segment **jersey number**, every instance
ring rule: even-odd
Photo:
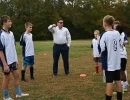
[[[115,40],[113,40],[113,50],[116,51],[117,51],[117,41]]]

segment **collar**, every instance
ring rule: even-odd
[[[10,33],[10,31],[11,30],[7,31],[3,29],[0,29],[3,31],[7,33]]]
[[[108,30],[105,31],[115,31],[112,29]]]
[[[26,33],[24,34],[32,34],[30,33],[24,32]]]
[[[60,28],[58,26],[56,27],[60,30],[64,29],[62,28],[64,27]]]

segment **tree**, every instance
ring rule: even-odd
[[[33,32],[34,40],[45,40],[52,39],[52,34],[48,31],[48,27],[49,25],[57,22],[57,19],[61,18],[64,19],[64,26],[68,28],[72,36],[72,39],[81,39],[92,38],[93,36],[93,31],[97,29],[98,29],[102,32],[104,30],[102,27],[102,20],[104,16],[109,14],[115,17],[117,21],[118,19],[122,24],[125,28],[125,32],[129,34],[130,30],[130,25],[129,27],[130,21],[130,0],[126,1],[128,2],[123,2],[123,0],[36,0],[38,1],[32,0],[0,0],[0,15],[4,15],[6,14],[10,16],[13,22],[13,25],[12,30],[14,33],[16,40],[19,40],[21,35],[25,30],[24,25],[24,23],[29,21],[33,23]]]

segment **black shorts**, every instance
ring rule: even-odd
[[[105,71],[106,83],[113,83],[113,81],[120,81],[120,70],[115,70],[117,71]]]
[[[93,61],[95,61],[97,63],[101,63],[101,57],[94,57]]]
[[[126,70],[127,59],[125,58],[121,58],[121,70],[124,71]]]
[[[2,65],[2,69],[5,76],[6,75],[10,74],[10,72],[14,72],[13,71],[18,69],[15,61],[14,63],[13,63],[9,65],[8,64],[10,71],[8,72],[4,72],[4,67]]]

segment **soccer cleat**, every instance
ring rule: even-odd
[[[127,91],[128,84],[126,82],[122,87],[124,92],[128,92],[128,89]]]
[[[36,78],[32,77],[29,79],[33,80]]]
[[[65,75],[69,75],[69,73],[65,73]]]
[[[21,79],[22,82],[28,82],[24,79]]]
[[[53,77],[57,77],[57,75],[53,75]]]
[[[95,75],[99,73],[95,72],[92,74]]]
[[[15,100],[10,97],[5,99],[4,97],[3,100]]]
[[[117,92],[114,92],[111,94],[116,95],[117,95]],[[124,94],[124,91],[121,93]]]
[[[128,92],[128,89],[126,88],[123,89],[124,92]]]
[[[57,75],[58,74],[53,74],[53,77],[56,77]]]
[[[25,94],[23,93],[20,95],[19,96],[17,93],[16,98],[19,98],[29,96],[29,94]]]

